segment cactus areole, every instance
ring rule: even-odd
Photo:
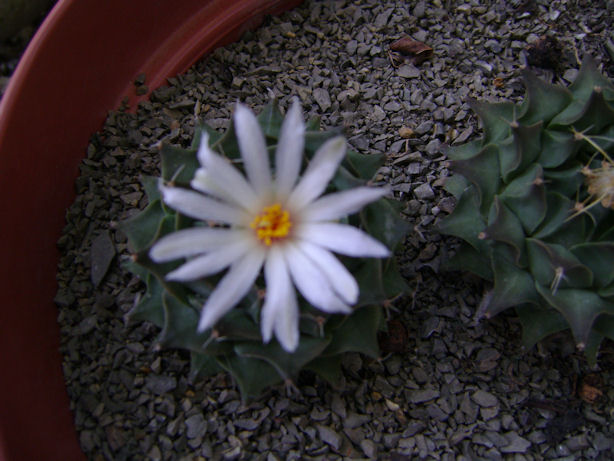
[[[568,88],[545,83],[528,71],[524,75],[526,94],[521,104],[474,102],[473,108],[483,122],[484,136],[477,140],[448,150],[452,170],[457,173],[450,178],[446,187],[457,199],[455,211],[440,222],[440,231],[459,237],[463,242],[449,262],[449,268],[470,271],[492,282],[492,288],[485,296],[477,315],[489,317],[509,308],[515,307],[523,326],[523,343],[528,348],[550,334],[570,328],[578,348],[584,350],[590,363],[594,363],[603,338],[614,339],[614,163],[614,85],[599,72],[593,59],[586,57],[575,80]]]

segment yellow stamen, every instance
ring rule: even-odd
[[[249,226],[256,231],[257,236],[266,246],[270,246],[273,241],[287,237],[292,226],[289,212],[283,209],[279,203],[266,207],[264,207],[262,213],[256,216]]]

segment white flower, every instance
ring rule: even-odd
[[[339,136],[329,140],[320,147],[301,176],[299,174],[303,157],[305,127],[301,116],[299,103],[295,100],[284,120],[275,156],[276,177],[272,178],[264,136],[253,113],[245,105],[237,104],[233,119],[247,178],[225,158],[212,151],[208,145],[208,136],[204,132],[197,156],[201,165],[190,184],[194,190],[160,185],[164,202],[181,213],[201,221],[214,221],[224,227],[196,227],[178,231],[162,238],[151,249],[150,256],[157,263],[186,257],[188,261],[166,276],[169,281],[191,281],[229,269],[204,304],[198,328],[200,332],[210,328],[246,295],[263,268],[266,288],[261,317],[261,333],[265,342],[269,342],[273,333],[286,351],[293,352],[299,343],[299,311],[294,285],[312,306],[328,313],[349,313],[359,294],[358,283],[332,252],[354,257],[388,257],[390,252],[383,244],[356,228],[335,221],[386,195],[387,190],[382,188],[361,187],[322,196],[345,154],[346,147],[344,138]]]

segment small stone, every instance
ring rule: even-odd
[[[377,456],[377,447],[374,442],[368,439],[365,439],[360,442],[360,446],[366,456],[369,458],[375,459]]]
[[[425,148],[425,151],[431,155],[431,156],[441,152],[441,143],[438,139],[434,139],[429,142]]]
[[[371,417],[367,415],[354,413],[355,412],[349,412],[347,416],[343,421],[343,427],[349,429],[353,429],[360,426],[365,423],[371,420]]]
[[[333,449],[338,450],[341,446],[343,440],[340,434],[339,434],[329,427],[321,425],[317,425],[318,434],[321,440],[332,447]]]
[[[186,428],[186,434],[189,439],[192,439],[198,437],[202,437],[206,433],[207,427],[207,421],[205,420],[203,415],[199,413],[191,416],[185,420]]]
[[[107,230],[102,232],[93,240],[90,253],[91,265],[90,273],[92,284],[96,287],[98,286],[106,274],[116,254],[114,245]]]
[[[346,45],[346,51],[348,55],[354,55],[356,52],[358,44],[356,40],[350,40]]]
[[[162,459],[162,455],[160,449],[157,445],[154,445],[150,450],[148,453],[148,459],[152,461],[161,461]]]
[[[242,429],[249,431],[254,431],[260,425],[259,421],[254,419],[245,418],[243,419],[239,419],[234,422],[234,425],[239,428]]]
[[[419,69],[414,66],[410,64],[406,64],[401,66],[397,69],[397,74],[399,77],[408,78],[415,78],[419,77],[421,73]]]
[[[321,110],[325,112],[331,107],[331,100],[328,91],[323,88],[317,88],[313,90],[313,96],[316,102],[320,107]]]
[[[176,388],[177,386],[177,382],[176,378],[162,375],[149,375],[146,380],[146,387],[155,394],[160,395],[164,394]]]
[[[397,112],[402,109],[402,105],[396,101],[388,101],[384,106],[384,110],[390,112]]]
[[[425,183],[415,188],[413,191],[414,194],[418,200],[428,200],[433,199],[435,195],[433,190],[429,184]]]
[[[473,401],[482,407],[490,407],[494,406],[498,404],[498,399],[492,394],[488,392],[484,391],[480,389],[475,392],[471,397]]]
[[[417,390],[409,392],[409,398],[411,402],[416,404],[421,403],[427,402],[438,398],[440,395],[439,391],[434,389],[426,389],[422,390]]]
[[[419,19],[425,16],[426,8],[426,3],[423,1],[419,1],[415,6],[412,12],[413,16],[418,19]]]
[[[509,432],[503,435],[508,440],[508,445],[499,448],[502,453],[525,453],[531,445],[530,441],[522,437],[515,432]]]

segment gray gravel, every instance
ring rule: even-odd
[[[455,202],[441,188],[448,175],[444,146],[473,140],[481,131],[467,104],[468,98],[519,100],[523,93],[519,70],[532,58],[526,48],[546,33],[557,38],[562,48],[554,69],[534,68],[542,78],[555,81],[571,80],[577,68],[576,54],[592,53],[611,77],[614,66],[606,45],[612,41],[613,1],[439,1],[344,0],[327,2],[312,1],[269,22],[240,42],[216,51],[183,75],[173,78],[134,114],[111,112],[103,130],[93,136],[76,183],[78,197],[66,213],[67,225],[58,245],[62,253],[58,274],[58,295],[64,372],[82,448],[91,460],[296,459],[420,459],[471,460],[612,459],[614,455],[614,349],[606,343],[597,368],[591,370],[565,334],[554,336],[527,353],[520,348],[520,325],[511,313],[477,324],[473,318],[484,286],[466,274],[440,272],[441,262],[457,243],[434,232],[437,221],[452,210]],[[363,153],[386,152],[388,159],[375,181],[391,185],[413,227],[400,258],[411,291],[388,308],[389,317],[404,325],[409,337],[400,350],[373,361],[354,353],[345,358],[345,385],[336,390],[308,373],[300,375],[294,394],[282,387],[269,390],[260,401],[242,405],[237,389],[225,374],[194,382],[189,378],[189,356],[183,351],[153,349],[157,328],[148,324],[125,325],[123,318],[143,284],[118,268],[126,252],[125,238],[112,226],[146,204],[138,175],[157,173],[157,145],[160,140],[188,146],[197,118],[219,129],[227,125],[235,101],[242,100],[257,110],[266,103],[270,91],[277,95],[283,108],[298,94],[308,115],[322,115],[323,127],[344,126],[352,146]],[[406,34],[431,46],[434,54],[421,64],[389,55],[389,45]]]

